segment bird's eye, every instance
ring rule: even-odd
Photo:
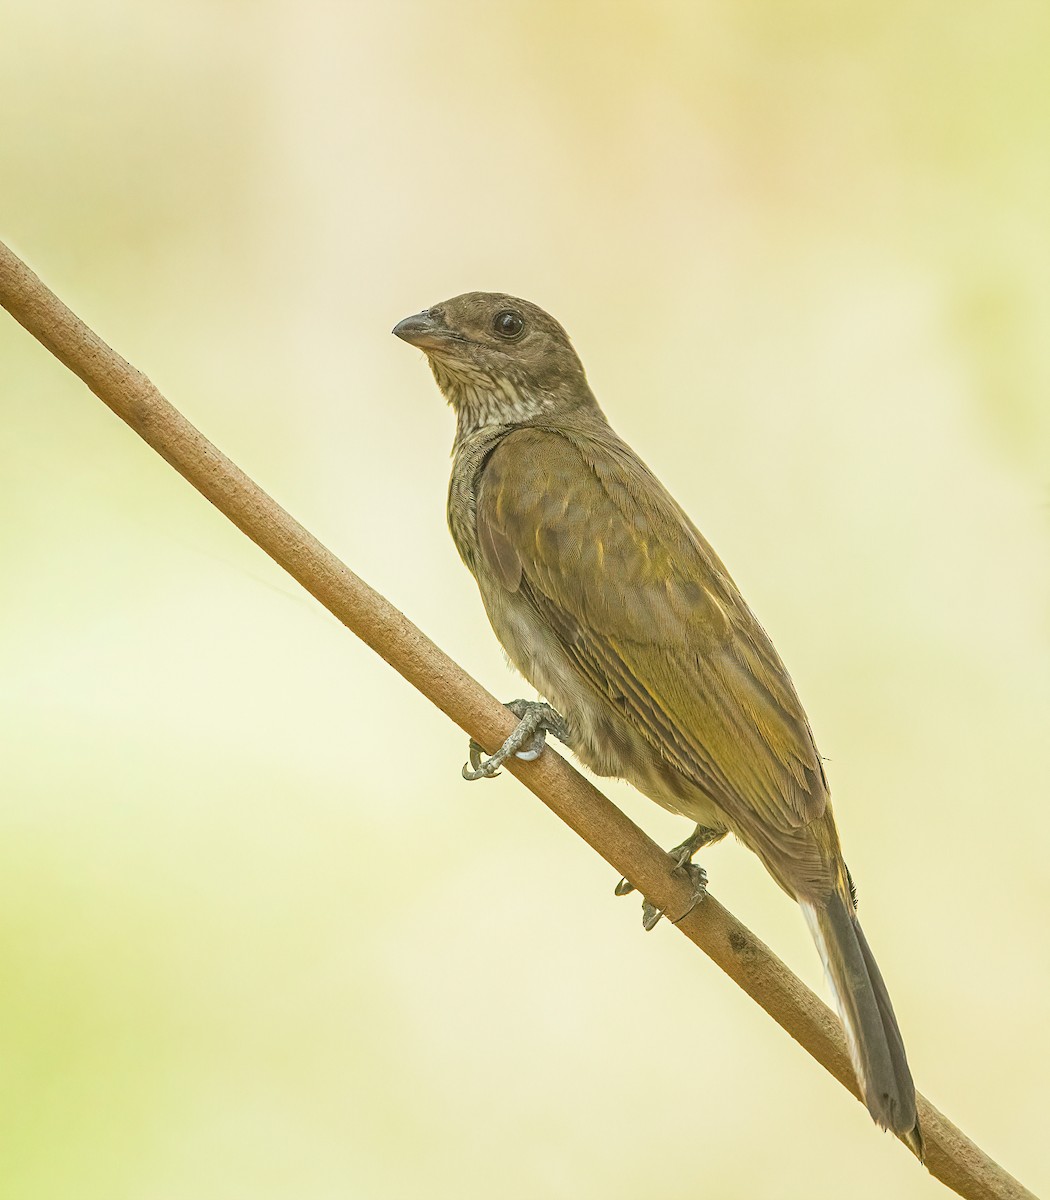
[[[498,313],[493,320],[494,331],[501,337],[507,340],[513,340],[521,336],[524,331],[525,325],[523,318],[519,313],[513,310],[505,310]]]

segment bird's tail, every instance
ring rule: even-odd
[[[882,976],[851,906],[838,892],[824,900],[814,901],[803,899],[800,903],[821,956],[831,990],[844,1025],[850,1055],[865,1103],[877,1124],[901,1136],[921,1161],[925,1154],[916,1111],[915,1091],[900,1032]]]

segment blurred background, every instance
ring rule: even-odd
[[[920,1089],[1034,1191],[1050,1184],[1044,1141],[1050,987],[1047,746],[1050,741],[1050,91],[1050,10],[1045,5],[747,0],[633,4],[326,3],[283,0],[29,5],[4,9],[2,234],[56,292],[272,494],[499,696],[520,695],[443,523],[452,423],[421,355],[388,335],[399,318],[464,289],[506,290],[540,302],[570,329],[603,407],[714,542],[791,668],[825,756],[866,930],[890,984]],[[612,872],[508,776],[485,786],[460,781],[466,738],[295,586],[6,316],[0,322],[0,782],[0,1194],[19,1197],[276,1198],[771,1196],[934,1197],[945,1193],[828,1075],[666,923],[643,936],[637,899],[614,900]],[[706,853],[713,890],[822,995],[820,966],[799,913],[739,846]],[[666,846],[689,829],[625,787],[610,794]]]

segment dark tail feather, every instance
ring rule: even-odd
[[[924,1149],[916,1112],[915,1091],[900,1032],[882,976],[851,906],[836,893],[823,902],[800,901],[824,963],[826,974],[845,1028],[850,1054],[866,1105],[877,1124],[901,1136],[922,1161]]]

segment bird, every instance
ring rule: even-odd
[[[758,856],[775,881],[801,907],[823,962],[864,1102],[877,1125],[898,1135],[922,1161],[924,1150],[911,1071],[888,991],[857,917],[855,887],[842,853],[823,762],[795,687],[777,651],[710,544],[642,459],[615,433],[588,384],[583,365],[563,327],[538,305],[504,293],[468,292],[401,320],[391,332],[422,351],[457,420],[446,516],[457,551],[477,583],[488,618],[509,659],[544,700],[511,702],[520,723],[496,754],[486,759],[472,742],[467,779],[491,777],[510,754],[534,759],[551,733],[598,776],[623,778],[661,806],[694,822],[696,831],[671,853],[677,872],[691,875],[697,902],[706,894],[706,872],[691,861],[697,851],[731,833]],[[642,915],[648,929],[660,915],[647,903]]]

